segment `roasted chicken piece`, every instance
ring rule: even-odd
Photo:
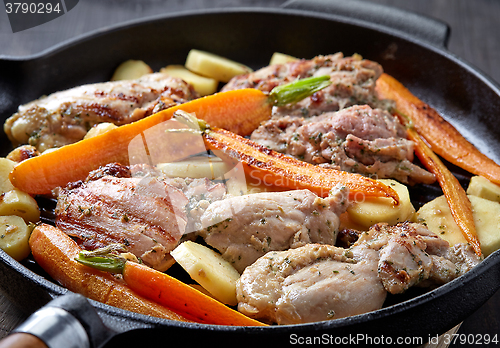
[[[321,114],[330,111],[336,111],[357,104],[366,104],[387,109],[391,103],[386,100],[379,100],[375,91],[375,82],[384,70],[378,63],[364,59],[360,56],[344,57],[342,53],[315,57],[310,60],[304,59],[283,64],[272,65],[253,72],[235,77],[223,87],[222,91],[244,88],[256,88],[269,93],[274,87],[288,83],[300,78],[315,76],[331,75],[332,85],[295,104],[273,108],[273,116],[281,116],[290,115],[308,117]]]
[[[155,177],[144,171],[144,176],[132,177],[129,168],[118,164],[110,164],[90,173],[84,182],[73,183],[59,190],[56,211],[56,225],[67,234],[78,238],[83,248],[90,250],[113,243],[120,243],[126,245],[128,250],[148,265],[159,270],[166,270],[173,262],[169,254],[177,245],[189,226],[193,225],[199,221],[199,214],[213,201],[224,198],[226,193],[224,184],[213,183],[206,179],[191,179]]]
[[[118,125],[130,123],[163,109],[199,97],[193,88],[182,80],[174,78],[162,73],[156,73],[143,76],[136,80],[125,80],[85,85],[52,94],[23,105],[19,106],[18,112],[11,116],[4,124],[4,129],[14,146],[28,143],[36,148],[41,152],[47,149],[61,146],[81,140],[93,125],[104,122],[108,122]]]
[[[230,262],[240,273],[248,266],[267,252],[273,250],[285,250],[302,246],[309,243],[334,244],[340,224],[339,215],[344,212],[347,206],[348,189],[340,186],[333,189],[329,197],[321,198],[308,190],[299,190],[279,192],[266,192],[232,197],[212,203],[203,214],[200,219],[203,229],[196,232],[204,238],[205,242],[221,252],[223,257]]]
[[[377,274],[378,252],[367,249],[363,259],[358,261],[348,254],[345,249],[329,245],[309,244],[302,247],[279,252],[269,252],[245,270],[237,283],[238,310],[247,315],[268,322],[282,324],[295,324],[335,319],[376,310],[382,307],[387,294]]]
[[[431,183],[435,181],[434,175],[412,163],[414,156],[414,143],[406,138],[406,130],[396,117],[387,112],[380,109],[373,109],[366,105],[361,106],[357,105],[335,112],[330,112],[314,117],[308,118],[287,116],[266,121],[252,133],[251,139],[262,145],[279,152],[293,156],[306,162],[349,172],[354,172],[381,178],[393,178],[405,183]]]
[[[386,223],[374,225],[368,232],[358,232],[359,238],[350,248],[346,249],[330,245],[309,244],[295,249],[269,252],[245,269],[237,284],[238,309],[246,315],[273,323],[284,324],[295,324],[340,318],[367,312],[382,308],[387,292],[394,294],[403,292],[413,285],[426,286],[445,283],[465,273],[481,261],[475,254],[470,245],[461,244],[450,247],[447,242],[428,230],[424,225],[413,223],[402,223],[389,227]]]

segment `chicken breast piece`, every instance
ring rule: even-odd
[[[278,324],[295,324],[335,319],[364,313],[381,308],[387,295],[377,275],[378,256],[376,251],[365,248],[365,257],[359,261],[354,260],[345,249],[329,245],[309,244],[302,247],[279,252],[269,252],[245,270],[237,283],[238,310],[251,317]]]
[[[330,86],[323,89],[295,104],[273,108],[273,115],[278,117],[289,115],[308,117],[321,114],[330,111],[336,111],[357,104],[366,104],[387,109],[392,103],[386,100],[379,100],[375,91],[375,82],[384,70],[378,63],[364,59],[358,55],[346,58],[341,52],[332,55],[318,56],[310,60],[304,59],[283,64],[272,65],[248,74],[240,75],[232,79],[228,84],[223,87],[222,91],[244,88],[256,88],[269,93],[274,87],[288,83],[300,78],[329,75],[332,82]]]
[[[309,243],[335,244],[339,226],[339,215],[347,208],[347,187],[337,187],[332,192],[328,198],[321,198],[308,190],[300,190],[280,192],[266,192],[234,197],[212,203],[206,210],[200,219],[203,229],[197,233],[203,237],[206,243],[220,251],[223,257],[230,262],[240,273],[248,266],[270,250],[285,250],[302,246]]]
[[[393,178],[404,183],[425,183],[429,184],[435,181],[434,175],[412,163],[414,156],[414,143],[406,138],[406,131],[398,119],[386,111],[379,109],[374,109],[366,105],[357,105],[335,112],[325,113],[319,116],[309,118],[295,117],[284,117],[263,122],[261,126],[252,133],[251,139],[262,145],[279,152],[287,154],[307,162],[329,168],[350,172],[354,172],[381,178]]]
[[[41,152],[47,149],[72,143],[81,140],[93,125],[104,122],[108,122],[118,125],[127,124],[168,107],[199,97],[192,87],[182,80],[174,78],[162,73],[156,73],[143,76],[136,80],[125,80],[85,85],[52,94],[23,105],[19,106],[18,112],[11,116],[4,124],[4,129],[14,146],[28,143],[36,148]]]
[[[424,225],[406,222],[391,226],[382,223],[375,225],[367,232],[358,232],[358,239],[347,249],[328,245],[310,244],[291,250],[269,252],[245,269],[237,284],[238,310],[249,316],[272,323],[285,324],[295,324],[340,318],[364,313],[382,308],[387,292],[394,294],[403,292],[412,286],[426,286],[443,284],[463,274],[479,263],[481,259],[475,255],[470,245],[460,244],[450,247],[447,242],[428,230]],[[349,235],[354,234],[351,229]]]

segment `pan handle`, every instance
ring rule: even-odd
[[[18,348],[22,347],[49,348],[98,348],[103,346],[110,338],[114,336],[115,332],[106,327],[92,305],[81,295],[70,292],[53,300],[35,312],[23,323],[18,327],[8,336],[0,342],[0,348]]]
[[[373,25],[374,24],[407,37],[417,39],[433,45],[446,48],[448,43],[450,31],[449,26],[445,23],[432,18],[404,10],[375,3],[358,0],[289,0],[282,5],[282,8],[293,9],[326,13],[359,20]]]

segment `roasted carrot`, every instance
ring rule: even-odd
[[[484,176],[496,184],[500,184],[500,166],[483,154],[473,145],[469,142],[449,123],[445,120],[432,108],[414,95],[398,81],[393,77],[384,73],[378,79],[376,85],[377,91],[382,98],[393,99],[396,103],[396,109],[410,119],[415,130],[427,141],[434,152],[450,162],[474,174]]]
[[[226,130],[208,125],[205,121],[197,119],[194,114],[190,114],[182,110],[177,110],[173,117],[189,127],[191,131],[197,132],[202,135],[207,149],[219,151],[223,154],[242,163],[245,171],[248,176],[270,186],[292,189],[308,189],[322,197],[328,196],[331,190],[339,184],[349,188],[349,198],[354,199],[360,199],[366,197],[385,197],[392,198],[396,204],[400,204],[398,194],[390,187],[378,181],[360,175],[332,169],[325,168],[304,162],[269,149],[246,138]],[[186,129],[171,129],[167,132],[184,132]]]
[[[179,321],[191,321],[170,309],[144,297],[135,292],[108,273],[85,266],[75,260],[81,249],[69,236],[57,228],[46,224],[40,224],[33,231],[29,240],[29,244],[35,261],[54,279],[69,290],[83,295],[94,300],[116,307],[147,315]]]
[[[213,127],[206,130],[203,134],[207,148],[213,150],[221,150],[227,155],[238,160],[242,163],[246,173],[253,179],[258,179],[264,184],[293,189],[308,189],[322,197],[326,197],[337,184],[342,184],[349,189],[349,198],[354,199],[361,199],[361,197],[385,197],[392,198],[396,204],[399,204],[399,198],[396,192],[390,187],[378,181],[360,175],[332,169],[325,168],[304,162],[269,149],[250,140],[220,128]]]
[[[280,105],[296,101],[325,87],[331,83],[328,75],[295,81],[289,85],[281,86],[275,91],[267,95],[256,89],[243,89],[220,93],[194,100],[165,110],[133,123],[116,128],[98,136],[74,143],[26,160],[18,164],[10,175],[11,182],[18,188],[25,192],[32,194],[48,194],[55,188],[74,181],[83,180],[89,172],[105,164],[116,162],[127,165],[133,153],[129,153],[129,145],[134,138],[141,135],[146,143],[144,134],[153,127],[171,119],[175,111],[181,109],[187,112],[195,112],[197,117],[215,126],[219,126],[244,136],[250,134],[264,120],[268,119],[271,115],[273,105]],[[185,148],[180,144],[177,149],[182,152]],[[148,142],[155,142],[155,139],[147,138]]]
[[[443,163],[439,158],[427,145],[413,128],[408,128],[407,133],[409,138],[416,143],[415,150],[417,156],[427,169],[434,174],[441,187],[446,198],[453,217],[465,238],[472,247],[477,255],[481,257],[481,252],[480,243],[477,235],[473,216],[471,203],[468,198],[466,193],[456,178]]]
[[[192,287],[168,275],[141,264],[120,258],[107,255],[96,256],[96,251],[92,252],[81,252],[76,260],[86,265],[99,268],[110,272],[123,274],[123,278],[127,285],[139,294],[172,309],[197,322],[208,324],[236,326],[265,326],[261,322],[254,320],[226,306],[220,302]]]

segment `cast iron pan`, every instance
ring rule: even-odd
[[[13,58],[0,60],[0,114],[4,120],[13,113],[19,105],[49,93],[83,84],[109,80],[117,65],[127,59],[143,59],[156,70],[168,64],[182,64],[190,48],[206,50],[244,63],[254,68],[265,66],[273,52],[278,51],[305,58],[342,51],[347,55],[358,53],[364,57],[381,63],[386,71],[397,78],[419,97],[436,109],[484,153],[499,163],[500,128],[497,124],[496,115],[500,109],[500,88],[478,71],[447,51],[448,27],[440,22],[391,8],[354,1],[292,1],[280,9],[223,9],[165,15],[100,31],[28,58]],[[181,323],[144,316],[90,301],[107,327],[119,334],[110,340],[111,345],[156,342],[168,344],[197,342],[220,344],[266,345],[294,343],[290,335],[320,337],[346,343],[353,337],[390,337],[394,344],[398,337],[421,337],[425,343],[431,335],[442,334],[462,321],[491,297],[500,286],[500,251],[496,251],[467,274],[431,292],[392,298],[382,310],[347,318],[305,325],[257,328],[237,328]],[[26,311],[33,312],[53,298],[63,295],[67,290],[47,280],[43,272],[30,262],[17,263],[0,250],[0,283],[5,292]],[[441,194],[436,188],[418,186],[411,189],[418,202]],[[8,140],[2,134],[2,156],[11,149]],[[465,185],[469,175],[452,168]]]

